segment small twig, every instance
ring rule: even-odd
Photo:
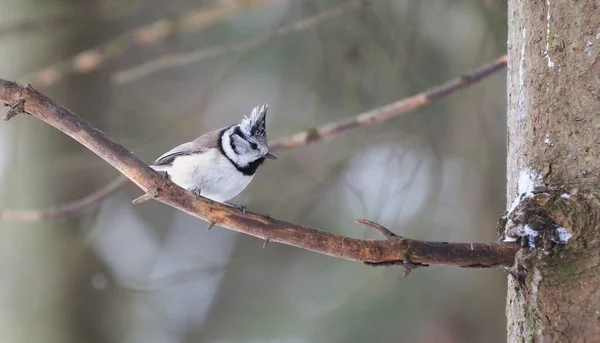
[[[402,238],[383,226],[379,224],[366,219],[357,219],[356,222],[358,223],[374,229],[381,233],[382,234],[388,239],[402,239]]]
[[[423,267],[428,265],[422,264],[416,264],[412,263],[409,259],[410,254],[407,252],[402,260],[375,264],[373,263],[365,263],[372,266],[401,266],[404,268],[403,277],[408,276],[411,271],[419,267]],[[376,230],[385,236],[389,240],[405,240],[405,238],[397,235],[385,227],[375,222],[365,219],[357,219],[356,222]]]
[[[228,54],[243,53],[257,49],[269,43],[282,38],[290,34],[299,33],[312,28],[326,21],[335,19],[343,15],[347,11],[361,9],[361,1],[357,0],[353,0],[332,9],[324,11],[316,15],[279,28],[262,36],[246,41],[198,49],[190,52],[175,54],[170,54],[117,73],[113,77],[113,81],[119,84],[131,82],[165,69],[183,66],[199,62],[206,59],[215,58]]]
[[[244,1],[219,1],[210,6],[202,6],[194,10],[186,11],[183,16],[164,18],[153,23],[124,34],[106,43],[81,52],[70,59],[47,67],[39,71],[32,76],[35,86],[46,87],[53,85],[68,73],[88,73],[97,69],[105,63],[122,55],[134,46],[146,46],[154,44],[181,33],[201,29],[256,7],[277,2],[282,0],[248,0]]]
[[[446,83],[445,87],[449,87],[453,91],[444,92],[445,88],[442,86],[434,88],[384,107],[371,110],[371,111],[359,114],[349,121],[343,121],[331,123],[320,127],[302,131],[295,134],[287,138],[283,138],[273,141],[269,146],[269,151],[275,152],[301,146],[320,141],[325,138],[333,137],[347,131],[361,127],[365,124],[346,124],[356,122],[372,113],[379,114],[378,119],[373,123],[381,123],[403,114],[410,112],[441,98],[440,96],[427,101],[415,101],[419,99],[427,98],[427,94],[442,94],[446,96],[454,92],[473,84],[485,77],[490,75],[506,66],[506,56],[502,56],[491,63],[479,68],[468,74],[464,78],[472,80],[469,84],[462,87],[452,87],[464,77],[457,78]],[[77,207],[83,199],[61,206],[63,208]]]
[[[268,243],[270,242],[269,239],[265,239],[262,248],[263,246],[263,249],[267,247]]]
[[[154,199],[157,197],[146,193],[139,197],[132,200],[132,204],[140,204],[152,199]]]
[[[206,231],[210,231],[215,225],[217,223],[213,222],[210,222],[208,227],[207,227]]]
[[[24,104],[24,100],[20,99],[13,105],[8,106],[10,107],[6,114],[2,119],[3,121],[7,121],[16,116],[24,112],[23,106]]]

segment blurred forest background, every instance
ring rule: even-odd
[[[425,90],[503,55],[506,49],[506,4],[502,1],[458,0],[433,1],[397,0],[350,1],[346,0],[0,0],[0,78],[29,83],[86,119],[148,163],[172,147],[212,129],[235,123],[256,104],[269,103],[268,138],[281,138],[307,128],[351,117]],[[131,183],[95,207],[69,217],[38,221],[0,220],[0,342],[289,342],[505,342],[505,274],[498,270],[467,270],[449,267],[420,268],[404,279],[400,268],[374,268],[272,243],[264,249],[260,240],[216,227],[206,233],[206,223],[154,201],[134,206],[129,201],[143,193]],[[365,217],[413,239],[472,241],[496,241],[495,222],[505,209],[505,136],[506,76],[501,72],[468,89],[406,115],[308,146],[278,152],[279,160],[264,164],[249,187],[234,202],[246,204],[252,211],[354,237],[380,238],[353,221]],[[114,169],[70,138],[36,119],[20,116],[0,128],[0,210],[44,209],[72,201],[98,190],[119,175]],[[279,28],[326,12],[331,16],[273,40],[269,37]],[[145,33],[135,29],[150,25],[153,29]],[[167,32],[163,40],[150,33]],[[216,48],[228,44],[236,44],[233,49]]]

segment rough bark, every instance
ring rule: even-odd
[[[577,187],[569,196],[554,192],[534,194],[535,201],[544,207],[543,212],[573,235],[566,245],[554,244],[546,229],[537,226],[539,241],[535,248],[523,248],[517,255],[516,265],[524,274],[523,282],[519,283],[513,276],[509,277],[507,304],[508,342],[596,342],[600,336],[600,279],[598,275],[600,263],[600,199],[598,191],[600,160],[600,0],[562,1],[531,1],[509,0],[508,69],[508,132],[507,191],[509,205],[532,180],[535,186],[545,185],[552,187],[566,184]]]

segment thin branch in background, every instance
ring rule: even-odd
[[[10,220],[28,222],[34,222],[44,220],[68,217],[78,214],[88,209],[96,208],[103,200],[116,192],[130,182],[125,176],[120,176],[99,190],[73,202],[65,204],[61,206],[44,210],[4,210],[0,211],[0,220]]]
[[[0,80],[0,102],[10,106],[23,102],[23,111],[45,122],[66,134],[105,160],[137,185],[146,193],[158,195],[156,200],[210,223],[214,222],[221,227],[272,242],[280,243],[347,260],[358,261],[372,265],[397,265],[413,267],[431,265],[451,265],[465,267],[492,267],[511,266],[520,247],[519,243],[455,243],[419,241],[390,235],[384,240],[363,240],[339,235],[249,212],[244,213],[229,206],[193,194],[160,175],[122,146],[114,142],[106,135],[93,126],[64,107],[45,96],[30,86],[24,87],[10,81]]]
[[[125,16],[135,11],[143,6],[144,0],[126,1],[110,0],[112,1],[103,1],[98,4],[81,2],[77,4],[71,4],[66,8],[37,17],[24,19],[15,22],[0,25],[0,37],[19,34],[23,34],[37,31],[54,30],[60,29],[76,22],[84,18],[99,14],[103,18],[110,17],[111,20]]]
[[[172,54],[155,59],[129,69],[118,72],[113,77],[113,81],[118,84],[128,83],[165,69],[184,66],[204,60],[234,53],[243,53],[257,49],[269,43],[282,38],[288,35],[302,32],[310,29],[329,20],[333,20],[339,18],[347,12],[362,9],[362,0],[353,0],[336,7],[332,9],[326,10],[316,15],[276,29],[263,36],[258,37],[246,41],[214,46],[206,48],[202,48],[189,52],[177,54]]]
[[[55,29],[66,26],[73,22],[77,19],[77,15],[76,11],[70,10],[59,11],[45,15],[47,16],[26,19],[16,22],[0,25],[0,37],[23,33],[26,33],[34,31],[41,31],[44,29]],[[78,10],[80,16],[82,11],[85,14],[89,8],[87,5],[85,9],[78,9]]]
[[[329,138],[346,131],[362,127],[367,124],[380,123],[417,109],[474,84],[502,69],[506,66],[507,59],[505,55],[484,66],[478,68],[464,76],[453,79],[440,86],[399,101],[390,105],[357,115],[354,119],[332,123],[320,127],[302,131],[287,138],[283,138],[270,143],[269,150],[273,152],[294,148],[313,143],[325,138]],[[96,206],[109,194],[103,197],[101,195],[106,194],[107,189],[123,177],[120,177],[104,188],[89,196],[61,206],[55,209],[22,211],[0,211],[0,219],[27,220],[21,218],[39,218],[39,220],[65,216],[75,215],[79,212],[73,210],[65,211],[67,209],[80,208],[80,211],[86,208]],[[11,108],[5,116],[6,120],[24,110],[21,102],[18,101],[10,105]],[[358,119],[371,116],[373,114],[382,114],[375,121],[371,122]],[[79,205],[89,197],[96,197],[97,201],[83,206]],[[44,213],[44,215],[33,215],[37,212]],[[14,215],[18,213],[26,214],[28,215]],[[8,216],[6,213],[14,213]],[[123,182],[122,186],[127,183]]]
[[[32,83],[41,87],[47,87],[53,85],[68,73],[80,73],[85,74],[97,69],[106,62],[122,55],[134,46],[145,46],[155,44],[175,35],[204,28],[259,6],[280,2],[282,0],[246,0],[244,1],[217,1],[214,5],[200,7],[194,10],[190,10],[180,17],[165,18],[148,25],[135,29],[118,37],[111,41],[96,47],[83,51],[66,61],[60,62],[42,69],[26,79],[33,79]]]
[[[319,127],[312,128],[298,133],[288,138],[280,139],[275,141],[270,145],[270,149],[287,149],[299,146],[304,146],[323,139],[328,139],[352,129],[364,126],[383,122],[411,111],[452,94],[457,91],[468,87],[490,75],[506,67],[507,63],[507,55],[498,58],[491,63],[481,67],[467,74],[451,80],[440,86],[370,111],[360,114],[353,118],[332,123]]]

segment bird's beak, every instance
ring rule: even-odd
[[[278,158],[270,153],[267,153],[264,157],[267,159],[275,160]]]

